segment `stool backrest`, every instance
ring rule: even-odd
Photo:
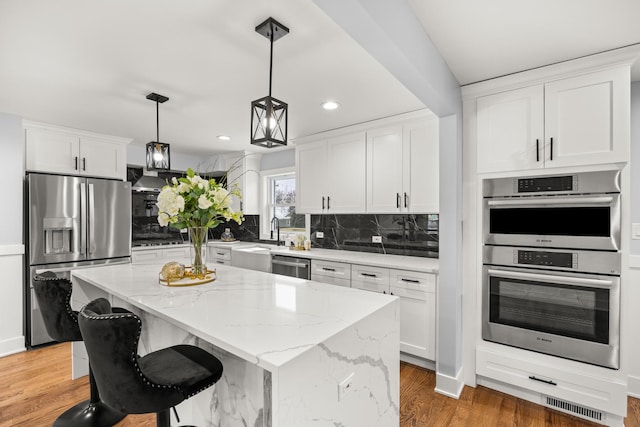
[[[34,292],[41,311],[46,331],[55,340],[60,342],[77,341],[81,341],[82,337],[78,325],[77,312],[72,310],[70,303],[72,291],[72,283],[66,279],[56,277],[55,273],[47,272],[34,276],[33,280]]]
[[[161,408],[169,408],[178,404],[185,398],[178,388],[152,383],[139,368],[137,351],[142,325],[140,318],[135,314],[120,308],[115,313],[106,299],[100,298],[89,303],[82,309],[78,318],[79,324],[95,379],[101,398],[106,404],[121,412],[130,414],[156,412]]]

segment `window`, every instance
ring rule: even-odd
[[[284,172],[268,171],[263,176],[265,214],[261,229],[261,237],[267,239],[275,239],[276,235],[270,232],[275,229],[272,224],[273,219],[277,218],[280,230],[280,240],[291,241],[294,235],[298,233],[308,235],[306,228],[307,220],[305,215],[296,214],[295,209],[296,194],[295,193],[295,172]]]

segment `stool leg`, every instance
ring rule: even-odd
[[[73,407],[67,410],[57,418],[52,427],[110,427],[123,419],[126,415],[119,412],[106,405],[100,398],[91,367],[89,367],[90,392],[91,396],[90,400],[81,402]]]
[[[159,427],[170,427],[170,413],[169,409],[167,409],[160,412],[157,412],[156,417],[156,426]]]

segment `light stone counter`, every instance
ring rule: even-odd
[[[102,295],[110,298],[113,304],[126,307],[142,316],[144,330],[139,349],[140,354],[179,343],[189,343],[201,346],[217,355],[225,367],[223,378],[216,386],[190,399],[178,407],[182,423],[206,426],[359,426],[397,426],[399,422],[399,305],[396,297],[222,265],[216,267],[218,278],[215,282],[193,287],[168,287],[158,284],[158,274],[162,265],[140,265],[126,264],[74,270],[72,274],[76,304]],[[346,382],[350,384],[345,394],[339,393],[339,384]]]

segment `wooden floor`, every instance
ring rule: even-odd
[[[545,426],[594,426],[598,425],[480,386],[476,388],[465,387],[459,400],[452,399],[434,392],[435,373],[403,362],[401,366],[400,409],[400,427],[453,426],[494,427],[526,426],[530,427]],[[0,358],[0,427],[29,427],[50,426],[59,414],[76,403],[88,398],[89,390],[87,378],[71,381],[71,351],[69,343]],[[155,425],[155,417],[151,415],[127,416],[118,427],[143,427]],[[629,398],[628,416],[625,420],[625,427],[640,427],[640,400]]]

